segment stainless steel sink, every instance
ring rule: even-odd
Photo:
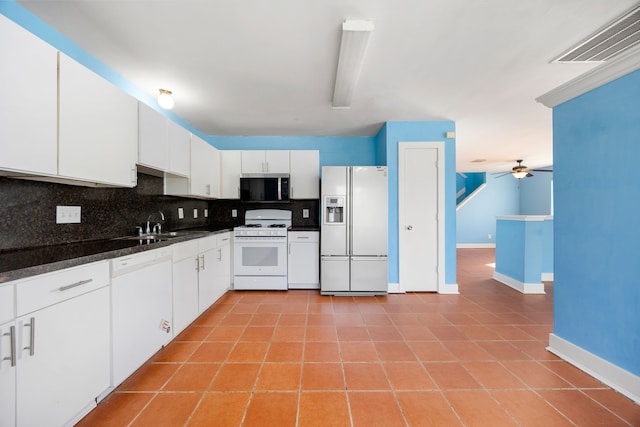
[[[125,236],[118,239],[135,240],[139,240],[143,242],[153,243],[180,237],[191,236],[200,234],[204,234],[207,232],[195,230],[178,230],[180,231],[175,231],[159,233],[138,235],[132,236]]]

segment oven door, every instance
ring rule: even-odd
[[[241,238],[236,238],[234,242],[234,276],[286,276],[287,272],[287,249],[286,239],[274,241],[275,240],[245,240]]]

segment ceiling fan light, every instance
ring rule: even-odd
[[[164,89],[159,89],[159,94],[157,99],[158,105],[164,109],[172,109],[174,105],[174,101],[172,96],[172,92],[168,90]]]
[[[516,171],[512,172],[512,175],[517,179],[521,179],[527,176],[528,172],[526,170],[524,171]]]

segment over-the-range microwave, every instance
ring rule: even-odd
[[[243,202],[290,202],[290,179],[289,175],[244,175],[240,177],[240,200]]]

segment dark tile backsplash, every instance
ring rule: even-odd
[[[0,250],[12,249],[97,239],[102,239],[134,234],[136,225],[144,224],[150,214],[161,210],[165,215],[164,230],[204,227],[231,227],[244,223],[244,212],[248,209],[270,208],[279,209],[291,209],[293,213],[293,224],[299,226],[317,226],[319,222],[319,200],[299,200],[284,204],[254,204],[242,203],[236,200],[218,200],[208,201],[163,195],[163,178],[139,173],[137,188],[92,188],[0,177]],[[56,206],[81,206],[81,224],[56,224]],[[302,219],[302,211],[305,207],[310,210],[310,218]],[[184,208],[185,219],[178,220],[178,207]],[[233,208],[238,210],[237,219],[230,216]],[[193,218],[193,209],[198,209],[198,219]],[[209,218],[204,217],[204,208],[209,209]]]

